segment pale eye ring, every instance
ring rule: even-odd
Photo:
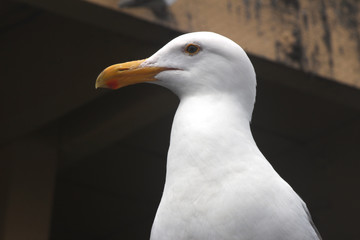
[[[200,46],[199,46],[195,44],[188,44],[185,48],[185,52],[188,54],[192,56],[193,55],[197,54],[200,50]]]

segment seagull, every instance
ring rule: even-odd
[[[147,59],[112,65],[104,70],[96,79],[96,87],[116,89],[129,85],[144,82],[153,83],[168,88],[181,99],[173,121],[167,160],[166,179],[162,197],[152,227],[150,240],[319,240],[321,237],[312,220],[306,205],[286,181],[281,178],[257,147],[251,132],[250,125],[256,94],[256,75],[252,64],[245,52],[239,45],[224,36],[210,32],[195,32],[182,35],[172,40],[153,55]]]

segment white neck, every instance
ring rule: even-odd
[[[182,178],[192,176],[197,179],[205,182],[226,173],[221,171],[241,171],[246,169],[250,165],[259,160],[262,163],[268,164],[259,151],[253,139],[249,124],[249,114],[246,107],[242,106],[240,101],[224,95],[204,95],[193,97],[184,97],[181,101],[175,116],[172,128],[170,146],[168,156],[166,185],[172,185],[172,183],[181,182]],[[255,152],[259,157],[259,159],[248,158],[247,155],[254,155]],[[200,180],[203,175],[204,179]]]
[[[172,128],[170,146],[168,154],[166,180],[163,194],[153,226],[151,239],[158,240],[177,239],[225,239],[211,229],[215,226],[218,227],[216,217],[210,216],[217,207],[223,204],[234,204],[235,199],[248,197],[246,193],[251,190],[253,184],[257,184],[259,175],[263,179],[271,179],[268,174],[273,174],[274,170],[257,148],[251,133],[249,123],[249,113],[240,101],[226,95],[213,94],[193,97],[182,97],[180,104],[175,116]],[[219,232],[237,232],[238,227],[230,223],[222,226],[223,230]],[[236,204],[229,208],[223,208],[220,215],[229,217],[237,206]],[[210,238],[208,232],[214,234]],[[201,235],[203,230],[206,235]]]

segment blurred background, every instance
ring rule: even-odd
[[[132,86],[115,91],[95,90],[95,79],[102,70],[111,64],[148,57],[173,38],[185,32],[206,30],[220,33],[240,44],[248,53],[256,69],[258,81],[258,93],[252,125],[255,140],[264,154],[278,172],[306,202],[316,224],[324,239],[360,240],[359,216],[360,212],[360,90],[360,2],[356,0],[256,0],[252,1],[226,0],[155,0],[151,1],[131,0],[28,0],[12,1],[0,1],[0,193],[0,240],[30,239],[35,240],[80,240],[149,239],[152,222],[161,196],[165,175],[166,157],[172,120],[179,100],[166,89],[148,84]]]

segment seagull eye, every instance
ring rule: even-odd
[[[197,54],[200,50],[200,47],[194,44],[188,44],[185,48],[185,52],[189,54],[189,55],[193,55]]]

